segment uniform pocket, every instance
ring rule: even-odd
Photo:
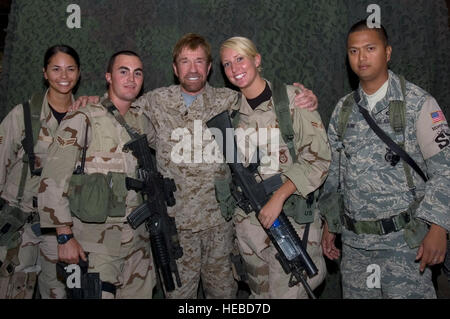
[[[87,175],[72,175],[69,185],[68,195],[69,197],[69,204],[72,214],[84,222],[91,223],[104,223],[109,214],[108,209],[110,198],[110,189],[106,175],[99,173],[95,173]]]
[[[323,216],[327,222],[328,228],[330,232],[335,233],[341,233],[342,231],[341,221],[341,217],[344,213],[344,208],[343,197],[341,193],[335,192],[331,192],[324,195],[319,198],[318,206],[321,216]]]
[[[25,223],[30,213],[25,213],[18,208],[10,206],[7,204],[5,204],[0,214],[0,246],[6,246],[7,248],[11,248],[16,246],[20,237],[19,231],[21,230]]]
[[[124,217],[126,212],[126,199],[128,192],[125,181],[126,176],[125,173],[108,172],[107,177],[107,182],[111,190],[110,193],[109,206],[108,213],[110,217]]]
[[[286,201],[283,207],[283,210],[288,217],[292,217],[296,223],[301,224],[312,223],[314,220],[314,208],[311,204],[308,208],[307,200],[300,196],[294,194],[289,197]]]
[[[237,205],[235,200],[232,195],[231,190],[230,184],[231,182],[231,178],[216,178],[214,183],[215,187],[215,192],[217,201],[218,201],[221,213],[225,220],[228,221],[233,217],[235,209]]]

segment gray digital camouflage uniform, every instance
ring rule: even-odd
[[[126,216],[143,201],[135,191],[125,191],[125,211],[122,217],[108,217],[104,223],[87,223],[72,215],[68,199],[76,189],[69,187],[73,171],[80,162],[82,148],[85,144],[86,129],[88,126],[85,172],[88,176],[97,173],[106,174],[110,172],[120,173],[123,185],[109,184],[115,194],[116,190],[125,188],[125,176],[136,178],[136,160],[132,154],[122,152],[123,145],[131,139],[128,133],[106,109],[102,104],[92,104],[67,115],[61,123],[56,135],[56,142],[50,146],[47,164],[43,171],[39,188],[39,211],[42,228],[71,225],[75,238],[89,255],[89,272],[99,272],[101,280],[115,285],[117,289],[116,298],[151,298],[153,288],[156,284],[148,233],[143,224],[134,231],[126,221]],[[151,142],[154,135],[147,117],[143,114],[139,107],[132,106],[124,116],[125,121],[141,133],[145,133]],[[103,291],[102,298],[111,298],[112,294]],[[80,204],[96,205],[92,202]]]
[[[373,221],[397,215],[406,210],[414,198],[407,185],[404,168],[404,164],[401,160],[395,167],[385,160],[387,147],[373,131],[354,105],[348,122],[343,144],[344,148],[341,171],[345,214],[357,221]],[[431,280],[431,272],[428,268],[422,275],[419,271],[419,263],[414,261],[418,249],[409,249],[404,239],[404,229],[384,235],[358,234],[343,228],[342,233],[343,250],[341,266],[344,298],[434,298],[435,294]],[[406,114],[405,139],[406,151],[430,178],[426,184],[415,171],[411,170],[418,197],[424,196],[416,212],[416,217],[429,224],[434,223],[449,230],[450,226],[449,210],[450,168],[449,128],[442,112],[435,99],[422,89],[411,83],[406,81]],[[385,97],[375,105],[371,115],[382,129],[397,143],[402,142],[402,134],[395,135],[390,125],[388,106],[390,100],[404,100],[400,87],[400,81],[398,76],[389,70],[388,90]],[[339,101],[332,115],[328,131],[328,135],[332,150],[332,162],[329,175],[324,188],[324,193],[336,191],[338,183],[338,167],[339,163],[337,129],[339,114],[346,96]],[[380,287],[369,284],[373,265],[379,268]],[[360,86],[359,91],[362,98],[361,106],[367,107],[367,100]]]
[[[0,261],[4,262],[0,270],[0,298],[32,298],[34,285],[31,281],[36,280],[35,276],[38,274],[39,290],[42,298],[65,298],[64,285],[56,279],[57,246],[55,234],[40,235],[33,232],[31,223],[27,222],[21,231],[20,240],[15,247],[0,246]],[[39,176],[31,176],[28,168],[22,200],[18,200],[18,194],[23,165],[29,166],[22,161],[25,153],[21,143],[25,136],[23,107],[20,103],[12,109],[0,124],[0,194],[10,207],[17,207],[28,215],[37,214],[37,208],[33,206],[33,196],[37,196]],[[34,142],[34,150],[36,157],[35,168],[42,168],[46,162],[49,145],[53,142],[54,135],[58,127],[58,123],[51,111],[47,101],[47,94],[43,94],[42,109],[40,116],[40,128],[38,140]],[[10,261],[16,265],[13,281],[5,270]],[[9,248],[9,260],[5,263],[5,258]],[[38,223],[37,217],[29,220]],[[6,208],[2,211],[4,215]]]
[[[204,134],[207,129],[205,122],[235,104],[238,96],[237,92],[224,88],[214,88],[206,84],[203,91],[187,109],[179,85],[156,89],[139,98],[135,103],[146,108],[158,136],[155,143],[158,169],[164,177],[174,178],[177,189],[175,193],[176,205],[168,208],[168,213],[175,218],[181,246],[184,252],[183,257],[177,260],[182,286],[167,294],[167,298],[196,298],[200,277],[207,298],[235,298],[237,290],[237,285],[233,278],[230,256],[233,246],[233,224],[223,219],[215,196],[214,181],[215,177],[225,177],[227,170],[226,164],[208,163],[203,155],[211,141],[204,141]]]
[[[239,109],[240,117],[237,129],[241,128],[245,130],[253,128],[255,133],[267,127],[269,136],[267,149],[260,148],[260,157],[269,156],[271,160],[270,168],[261,166],[259,168],[262,179],[266,179],[280,172],[284,181],[288,178],[294,183],[297,189],[296,194],[305,197],[319,187],[326,178],[331,157],[325,129],[317,111],[311,112],[305,109],[295,108],[294,101],[296,88],[292,86],[287,86],[288,97],[290,102],[289,106],[291,111],[293,129],[295,134],[294,145],[298,160],[294,162],[278,128],[279,124],[274,109],[273,98],[261,104],[253,110],[243,96],[240,104],[233,109]],[[249,278],[248,282],[252,293],[251,298],[309,298],[306,292],[300,283],[292,287],[288,286],[290,275],[286,275],[275,256],[277,252],[258,220],[253,212],[247,215],[239,207],[233,219],[235,224],[237,236],[237,242],[247,270]],[[322,226],[317,209],[314,209],[314,217],[310,221],[310,227],[307,246],[308,253],[319,270],[317,275],[307,280],[313,290],[325,279],[326,269],[321,247]],[[247,164],[252,158],[251,149],[244,139],[252,140],[252,137],[237,134],[237,143],[239,152],[243,155]],[[305,229],[305,224],[299,224],[292,217],[288,217],[301,239]],[[278,146],[280,155],[270,151],[273,144]]]

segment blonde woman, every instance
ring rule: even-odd
[[[269,138],[267,148],[260,148],[259,158],[270,158],[272,169],[266,170],[260,166],[258,170],[262,179],[266,179],[280,172],[284,183],[278,190],[273,193],[271,198],[256,217],[254,212],[247,215],[240,209],[236,210],[233,218],[236,229],[238,246],[247,267],[249,283],[253,298],[307,298],[307,294],[302,285],[288,286],[290,275],[286,275],[275,256],[276,250],[263,229],[271,227],[279,215],[286,201],[295,202],[294,209],[285,207],[284,210],[301,239],[307,227],[309,231],[307,251],[319,270],[317,275],[307,281],[314,290],[325,278],[326,269],[320,245],[321,233],[321,223],[314,203],[310,206],[306,205],[306,198],[320,186],[326,178],[330,160],[330,150],[325,130],[318,112],[313,112],[295,107],[295,95],[298,88],[291,86],[286,86],[294,134],[295,159],[291,156],[288,146],[279,133],[279,124],[274,108],[274,101],[272,95],[272,83],[261,76],[262,57],[251,40],[243,37],[232,37],[224,42],[220,47],[221,62],[228,80],[239,89],[242,94],[241,102],[234,108],[240,118],[236,127],[246,130],[253,128],[255,134],[263,129],[267,129]],[[252,159],[241,138],[237,135],[238,150],[243,156],[245,163],[249,163]],[[272,150],[272,143],[278,143],[278,153],[268,152],[263,150]],[[309,216],[306,212],[307,207],[314,213]]]

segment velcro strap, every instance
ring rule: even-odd
[[[399,231],[405,227],[409,223],[410,219],[408,212],[403,212],[400,214],[392,217],[374,221],[357,221],[353,219],[346,214],[342,215],[342,223],[346,229],[351,231],[357,234],[370,234],[383,235]]]

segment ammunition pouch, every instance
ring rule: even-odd
[[[27,221],[30,216],[30,213],[26,213],[17,207],[13,207],[5,203],[2,210],[0,214],[0,246],[6,246],[7,249],[12,248],[18,245],[20,238],[20,234],[19,232]]]
[[[284,204],[283,209],[284,213],[289,217],[293,218],[296,223],[301,224],[306,224],[314,222],[314,210],[318,191],[315,192],[309,194],[307,199],[303,198],[302,196],[293,194],[288,198]]]
[[[231,177],[223,179],[215,178],[215,192],[217,201],[218,201],[221,213],[225,220],[228,221],[233,217],[237,203],[233,196],[231,190]]]
[[[423,197],[418,200],[414,201],[408,208],[408,212],[412,218],[411,219],[404,229],[404,238],[406,242],[411,249],[419,247],[423,240],[426,234],[428,233],[429,229],[428,225],[423,221],[415,217],[415,213]]]
[[[107,175],[99,173],[74,175],[70,178],[68,193],[70,210],[72,214],[83,222],[90,223],[104,223],[108,217],[124,217],[125,215],[127,190],[125,184],[125,173],[120,173],[108,172]]]
[[[409,248],[413,249],[414,248],[418,248],[421,244],[426,234],[428,233],[429,229],[428,225],[423,221],[419,219],[415,218],[414,218],[405,226],[404,233],[404,238],[409,247]]]
[[[331,192],[321,196],[318,202],[318,206],[321,216],[326,220],[328,227],[329,231],[333,233],[341,233],[342,231],[341,216],[345,215],[344,214],[344,208],[343,197],[340,192]]]
[[[126,176],[125,173],[117,173],[109,172],[107,175],[107,181],[109,186],[111,190],[109,200],[109,217],[124,217],[126,212],[126,199],[128,192],[125,181]]]

